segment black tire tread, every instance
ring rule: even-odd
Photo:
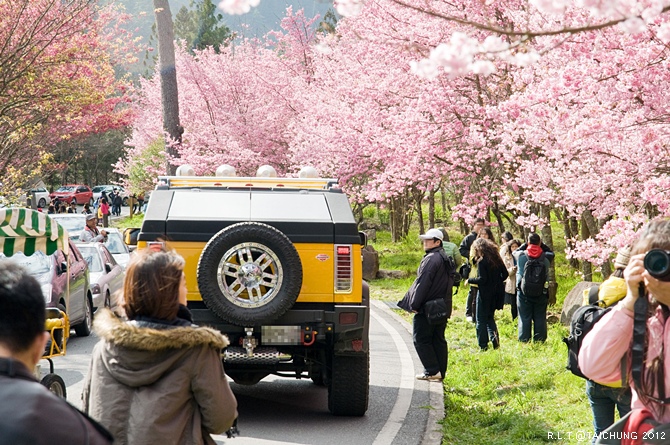
[[[369,354],[355,356],[332,356],[332,376],[330,382],[328,394],[328,403],[330,412],[334,415],[341,416],[363,416],[367,410],[369,398]]]
[[[67,395],[66,386],[62,378],[58,375],[53,373],[48,373],[40,382],[41,384],[51,391],[51,387],[53,384],[57,384],[61,386],[63,392],[62,397],[63,399],[67,399]]]
[[[75,326],[74,327],[75,332],[78,337],[86,337],[90,335],[91,331],[91,327],[86,320],[90,320],[89,324],[92,324],[92,320],[93,316],[92,311],[92,305],[88,295],[85,298],[85,303],[86,305],[85,310],[88,311],[88,318],[85,316],[81,323]]]

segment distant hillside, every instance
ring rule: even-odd
[[[294,12],[303,9],[306,17],[311,18],[318,14],[322,19],[328,10],[332,8],[332,0],[261,0],[259,6],[252,9],[250,13],[239,16],[232,16],[224,14],[224,19],[226,23],[232,30],[245,37],[260,37],[272,30],[276,30],[280,28],[280,21],[285,16],[286,10],[291,5]],[[243,25],[248,24],[248,29]]]
[[[294,12],[300,9],[304,9],[306,17],[313,17],[318,14],[322,19],[328,10],[332,8],[332,0],[261,0],[260,5],[252,9],[250,13],[236,16],[228,15],[220,11],[223,15],[225,24],[240,36],[249,37],[260,37],[270,31],[279,29],[281,20],[289,6],[293,7]],[[138,34],[148,40],[151,34],[151,28],[154,22],[153,10],[151,1],[124,0],[117,0],[125,6],[127,12],[135,16],[137,21],[132,24],[137,29]],[[170,8],[174,16],[182,6],[189,6],[189,0],[170,0]]]

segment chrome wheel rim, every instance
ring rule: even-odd
[[[225,298],[238,307],[251,308],[264,306],[274,299],[281,287],[283,279],[283,268],[276,254],[267,246],[257,243],[247,243],[238,244],[229,249],[223,256],[217,268],[217,278],[220,289]]]

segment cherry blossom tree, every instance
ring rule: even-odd
[[[19,178],[35,170],[53,145],[62,140],[125,125],[129,122],[129,111],[124,106],[130,85],[126,79],[115,79],[113,64],[127,57],[116,39],[121,35],[118,26],[124,17],[112,6],[101,9],[95,7],[90,1],[80,0],[65,2],[54,0],[1,0],[0,5],[0,70],[0,177],[5,188],[20,186],[10,178]],[[126,50],[134,45],[131,39],[124,43]]]
[[[289,10],[281,32],[273,33],[264,41],[240,41],[218,55],[208,49],[189,56],[183,49],[177,53],[178,83],[188,93],[180,100],[186,132],[180,155],[200,173],[211,172],[221,163],[234,164],[242,174],[251,174],[260,163],[274,164],[284,174],[294,174],[302,164],[315,165],[323,176],[336,176],[357,206],[378,203],[391,208],[395,236],[406,234],[408,216],[420,209],[421,200],[443,190],[448,192],[454,217],[466,222],[483,215],[499,226],[542,230],[547,240],[551,240],[550,220],[557,217],[565,226],[572,256],[602,266],[606,275],[610,252],[632,240],[635,230],[649,218],[670,213],[667,131],[668,44],[670,36],[667,2],[622,0],[608,2],[553,0],[505,0],[494,2],[379,0],[338,0],[334,3],[342,17],[334,33],[319,35],[310,30],[313,21]],[[122,169],[162,134],[156,114],[156,79],[144,82],[137,104],[138,117]],[[219,5],[227,12],[243,13],[258,3],[238,0]]]

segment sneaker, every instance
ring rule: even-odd
[[[440,372],[437,372],[439,373],[433,375],[423,374],[418,374],[416,377],[417,380],[433,381],[437,381],[441,382],[443,380],[442,376]]]
[[[470,322],[474,322],[474,320],[472,316],[466,316],[466,321]]]

